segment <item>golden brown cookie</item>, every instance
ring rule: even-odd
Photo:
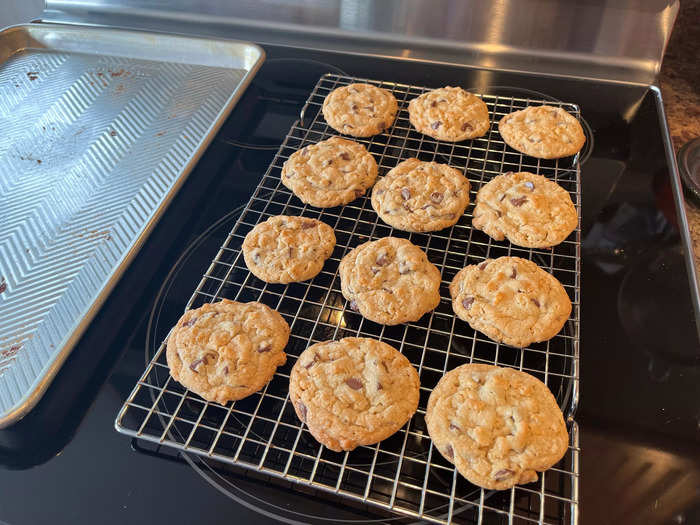
[[[469,323],[472,328],[483,333],[495,341],[518,347],[524,347],[534,342],[549,340],[561,330],[570,315],[572,306],[566,291],[558,280],[531,261],[517,257],[501,257],[496,259],[487,259],[480,264],[467,266],[457,273],[450,285],[453,309],[459,318]]]
[[[452,87],[448,86],[427,92],[409,102],[409,118],[411,123],[419,132],[439,140],[454,142],[476,138],[484,135],[488,130],[490,125],[488,109],[485,103],[478,97],[459,87]]]
[[[207,400],[223,404],[231,400],[241,399],[261,389],[270,381],[277,367],[285,363],[286,357],[284,350],[290,333],[289,326],[278,312],[259,302],[242,303],[224,299],[219,302],[207,304],[184,313],[170,333],[167,343],[166,356],[171,376],[187,388]]]
[[[373,208],[384,222],[398,229],[414,232],[437,231],[453,225],[460,219],[469,203],[469,181],[457,170],[447,165],[434,162],[425,162],[412,158],[400,163],[378,181],[372,191],[371,203]]]
[[[261,280],[272,283],[285,283],[305,281],[312,278],[320,272],[325,262],[332,253],[336,242],[333,229],[322,221],[303,217],[285,216],[274,216],[263,222],[256,225],[245,237],[242,248],[245,261],[250,271]]]
[[[544,471],[556,464],[565,455],[568,445],[568,435],[562,414],[553,395],[544,383],[527,373],[512,369],[482,364],[465,364],[450,371],[443,376],[429,397],[425,420],[429,434],[435,446],[446,459],[455,465],[459,473],[472,483],[489,490],[505,490],[515,485],[537,481],[537,471]]]
[[[477,193],[472,225],[496,240],[501,241],[506,238],[515,245],[531,248],[539,248],[555,246],[566,239],[578,224],[578,214],[569,194],[564,188],[543,176],[525,172],[514,173],[510,172],[496,177],[483,186]]]
[[[426,313],[436,308],[440,301],[439,289],[441,278],[439,271],[428,259],[423,251],[408,240],[392,237],[387,237],[374,241],[363,243],[344,256],[339,267],[342,294],[350,303],[350,308],[355,310],[368,319],[386,325],[394,325],[410,321],[417,321]]]
[[[345,338],[338,341],[326,341],[312,345],[301,354],[291,372],[289,389],[290,399],[300,420],[306,423],[312,435],[323,445],[334,451],[352,450],[361,445],[371,445],[389,437],[397,431],[411,418],[418,406],[420,385],[418,374],[406,357],[386,343],[368,338]]]
[[[282,184],[288,188],[304,203],[323,208],[344,205],[363,195],[375,182],[378,169],[373,156],[359,143],[338,137],[333,137],[327,140],[307,146],[293,153],[283,166],[281,173]]]
[[[504,140],[509,146],[518,151],[537,158],[548,159],[555,159],[576,154],[583,146],[586,140],[582,126],[577,119],[562,108],[543,105],[545,106],[531,106],[504,116],[499,123],[499,131]]]
[[[370,84],[357,83],[337,88],[327,95],[323,102],[322,111],[324,117],[332,128],[341,133],[358,137],[367,137],[381,133],[392,125],[398,111],[398,104],[393,94],[387,90]]]

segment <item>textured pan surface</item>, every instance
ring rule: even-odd
[[[0,428],[23,416],[36,403],[87,324],[252,77],[262,61],[262,50],[250,44],[178,37],[137,32],[44,25],[19,26],[0,33],[0,259]]]

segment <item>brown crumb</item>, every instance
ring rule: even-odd
[[[167,132],[165,131],[161,131],[157,133],[156,132],[156,136],[162,136]]]
[[[117,136],[117,132],[116,130],[112,130],[111,129],[110,134],[112,137]]]
[[[107,229],[108,230],[99,230],[96,229],[92,230],[85,230],[84,232],[75,234],[79,237],[86,237],[91,239],[100,238],[111,238],[110,234],[111,230]]]
[[[41,164],[42,162],[42,160],[40,159],[36,159],[37,164]]]
[[[4,350],[0,352],[0,358],[7,359],[13,358],[17,353],[21,347],[21,344],[18,344],[11,346],[8,350]]]
[[[38,77],[38,72],[32,71],[30,71],[26,73],[30,81],[33,81],[37,79]]]
[[[0,293],[2,293],[7,289],[7,285],[4,278],[2,278],[2,279],[0,282]]]

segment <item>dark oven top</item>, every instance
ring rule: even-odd
[[[144,367],[146,359],[181,314],[185,304],[236,219],[236,208],[246,202],[320,75],[329,72],[429,86],[460,85],[485,93],[554,98],[578,103],[594,137],[594,147],[582,167],[582,217],[581,398],[577,416],[581,432],[580,523],[700,522],[696,489],[700,482],[699,437],[700,352],[673,190],[665,157],[655,91],[648,88],[504,73],[267,46],[268,60],[182,189],[152,235],[36,409],[18,425],[0,433],[0,519],[13,523],[84,522],[98,518],[102,522],[229,522],[234,515],[241,522],[273,522],[280,517],[295,519],[291,510],[342,521],[387,518],[361,506],[351,507],[331,497],[311,494],[199,460],[185,460],[173,452],[125,438],[113,431],[113,419]],[[43,503],[27,505],[27,493]]]

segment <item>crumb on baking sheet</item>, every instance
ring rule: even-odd
[[[20,344],[16,344],[7,349],[0,351],[0,359],[10,359],[14,357],[20,349],[22,345]]]

